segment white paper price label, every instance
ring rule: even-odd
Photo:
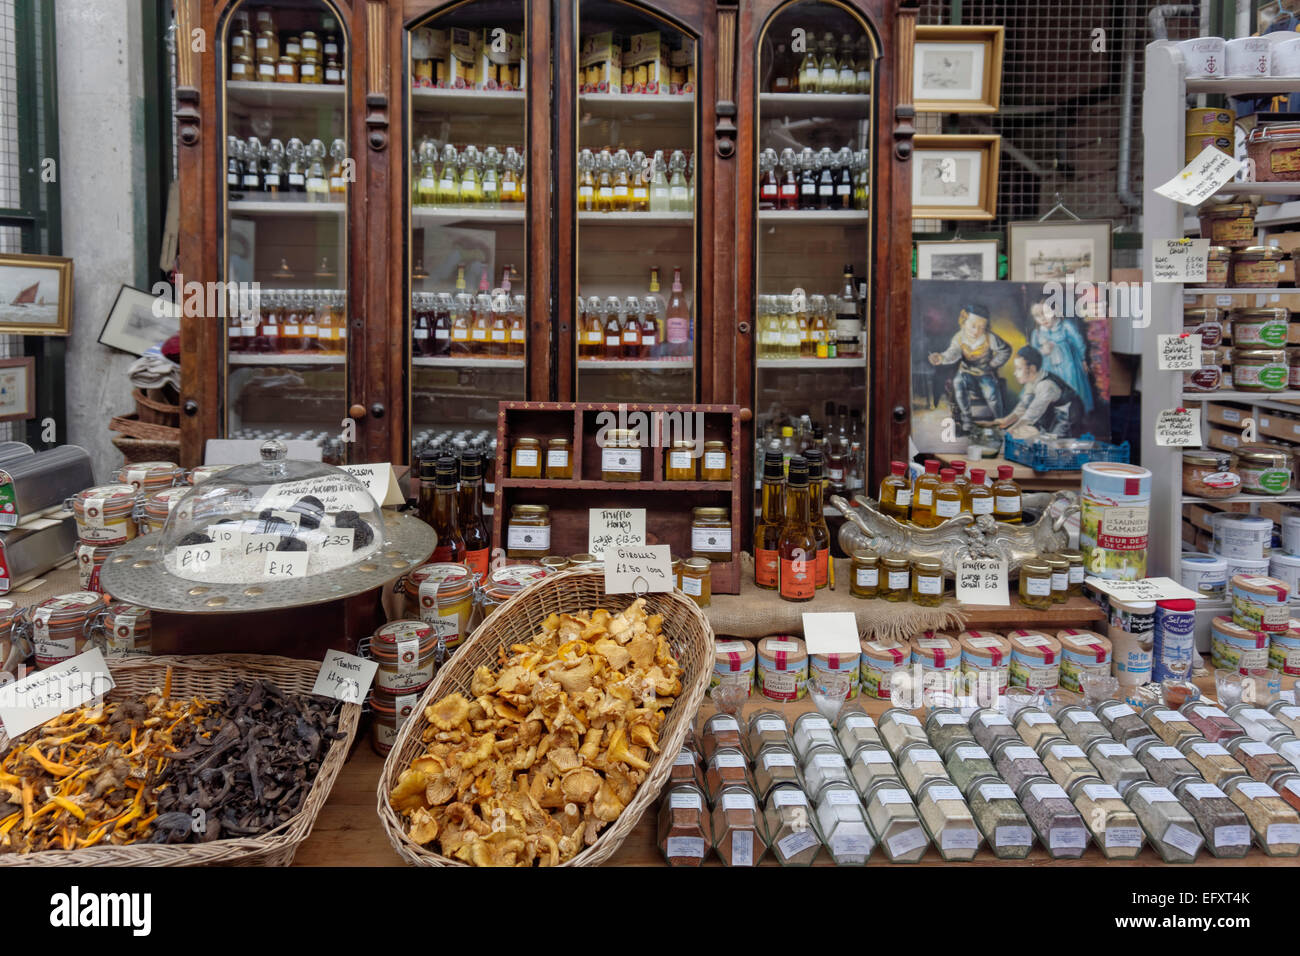
[[[588,552],[598,558],[603,558],[608,548],[645,545],[646,509],[589,509]]]
[[[1170,578],[1164,577],[1156,577],[1133,581],[1123,581],[1086,577],[1086,583],[1090,586],[1122,601],[1141,602],[1151,602],[1168,600],[1204,598],[1204,596],[1185,587]]]
[[[339,553],[350,554],[353,549],[355,528],[340,528],[336,527],[328,529],[322,542],[320,550],[324,553]]]
[[[329,650],[326,654],[316,680],[312,693],[350,703],[360,704],[364,700],[378,667],[378,663],[336,650]]]
[[[205,534],[215,543],[227,549],[239,549],[242,543],[242,533],[238,523],[233,522],[209,525],[205,530]]]
[[[1201,429],[1201,411],[1197,408],[1163,409],[1159,412],[1155,428],[1155,438],[1157,446],[1178,447],[1198,447],[1202,444]]]
[[[994,558],[976,558],[966,557],[959,560],[956,575],[956,597],[961,604],[1004,606],[1009,606],[1008,572],[1007,561]]]
[[[1151,276],[1152,282],[1181,283],[1200,283],[1206,281],[1210,239],[1175,238],[1158,240],[1154,244]]]
[[[1169,181],[1154,188],[1156,193],[1173,200],[1188,205],[1200,205],[1212,196],[1235,176],[1242,162],[1212,146],[1208,146]]]
[[[272,552],[265,555],[263,571],[263,578],[270,580],[279,580],[305,577],[307,573],[308,559],[308,552]]]
[[[605,554],[605,591],[610,594],[637,593],[658,593],[672,591],[675,583],[671,565],[671,549],[669,545],[644,545],[637,547],[613,547]]]
[[[1157,335],[1158,362],[1160,370],[1194,370],[1201,367],[1201,338],[1199,334],[1182,333],[1173,335]]]
[[[175,549],[176,570],[183,575],[189,576],[208,570],[220,563],[222,551],[221,546],[215,543],[200,544],[180,546]]]
[[[94,649],[0,687],[0,722],[11,739],[97,697],[103,696],[115,686],[107,665],[99,649]]]
[[[846,655],[854,657],[860,653],[859,633],[854,612],[806,612],[801,615],[808,654],[823,654]]]

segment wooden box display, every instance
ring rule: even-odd
[[[741,408],[736,405],[677,405],[597,403],[500,402],[497,428],[498,470],[493,503],[493,541],[503,549],[512,505],[541,503],[550,507],[552,555],[587,553],[589,508],[644,508],[646,512],[646,544],[670,544],[674,557],[690,557],[693,507],[724,507],[730,512],[732,561],[712,563],[712,590],[716,593],[740,593],[740,551],[748,496],[742,493]],[[730,453],[731,476],[729,481],[665,481],[664,471],[669,431],[675,440],[726,441]],[[566,437],[573,443],[573,479],[510,478],[514,441],[525,436],[539,439],[544,462],[547,439]],[[599,434],[603,428],[638,428],[639,416],[644,416],[642,470],[639,481],[602,481]]]

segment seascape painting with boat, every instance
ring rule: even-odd
[[[61,333],[66,334],[67,328],[60,318],[67,315],[67,303],[62,301],[63,290],[70,288],[70,260],[50,256],[50,265],[36,264],[29,260],[42,259],[47,257],[0,257],[0,331],[15,327],[36,332]]]

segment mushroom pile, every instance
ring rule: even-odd
[[[587,614],[550,615],[530,642],[500,649],[498,670],[480,666],[472,678],[469,699],[457,691],[426,707],[425,750],[401,774],[389,797],[393,809],[408,819],[410,837],[422,846],[436,842],[443,855],[478,866],[552,866],[568,861],[596,841],[602,828],[618,819],[649,772],[668,709],[682,690],[682,669],[671,652],[659,615],[647,615],[643,598],[616,616],[603,609]]]

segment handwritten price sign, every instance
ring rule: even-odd
[[[307,572],[308,556],[307,552],[273,552],[266,555],[263,574],[264,578],[272,580],[292,579],[305,577]]]
[[[589,509],[589,539],[588,552],[598,558],[604,558],[609,548],[626,547],[645,544],[646,509]]]
[[[956,598],[962,604],[1008,606],[1009,600],[1007,563],[1001,559],[991,558],[968,558],[960,559],[956,573]]]
[[[62,713],[108,693],[115,685],[101,651],[93,649],[17,681],[0,687],[0,722],[11,739],[24,732],[47,722]]]
[[[675,583],[671,565],[671,548],[667,545],[642,546],[636,547],[611,547],[605,555],[605,591],[610,594],[629,593],[658,593],[672,591]]]
[[[330,697],[348,703],[361,703],[369,689],[378,668],[378,663],[335,650],[330,650],[326,654],[313,689],[314,694]]]

